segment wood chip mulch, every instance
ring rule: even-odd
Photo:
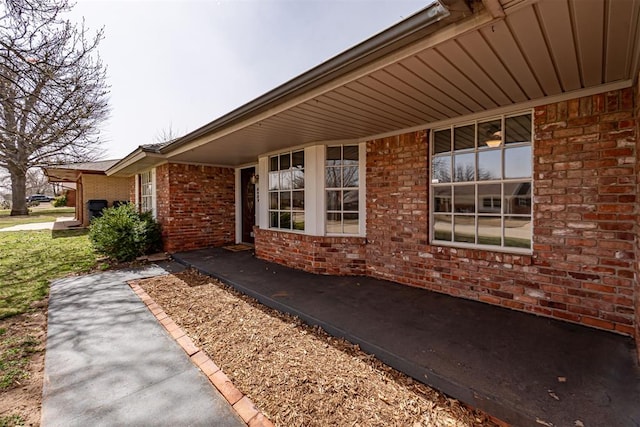
[[[268,308],[207,276],[189,270],[179,274],[151,278],[137,282],[217,365],[228,375],[239,390],[248,396],[261,411],[278,426],[489,426],[494,425],[484,413],[470,409],[459,402],[391,368],[347,341],[330,336],[321,329],[304,324],[299,319]]]

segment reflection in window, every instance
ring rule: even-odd
[[[431,165],[431,204],[432,220],[431,237],[433,242],[447,242],[478,246],[531,249],[532,184],[532,113],[512,115],[434,130],[432,134]]]
[[[359,172],[360,168],[359,149],[358,145],[342,145],[340,146],[326,146],[325,183],[326,211],[326,232],[340,234],[359,234]]]
[[[304,230],[304,151],[300,150],[269,157],[269,227],[287,230]]]

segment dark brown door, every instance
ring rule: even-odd
[[[246,243],[254,243],[253,228],[255,224],[255,205],[256,185],[250,181],[252,181],[251,177],[255,175],[255,167],[241,169],[241,189],[242,211],[242,241]]]

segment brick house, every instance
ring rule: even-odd
[[[106,175],[106,170],[118,163],[120,159],[112,160],[77,163],[42,168],[49,182],[64,183],[74,183],[73,200],[68,200],[67,206],[71,201],[76,210],[75,219],[85,227],[89,225],[91,216],[87,204],[88,200],[106,200],[111,207],[114,202],[128,201],[130,196],[129,187],[129,178]]]
[[[489,0],[446,0],[431,4],[418,13],[234,111],[164,146],[142,146],[106,172],[130,179],[131,200],[154,212],[162,227],[167,251],[174,252],[241,242],[254,243],[257,257],[319,274],[370,276],[632,336],[640,337],[640,289],[638,283],[640,245],[639,204],[640,143],[638,137],[639,93],[639,1]]]

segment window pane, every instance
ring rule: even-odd
[[[486,185],[478,185],[478,199],[477,204],[479,213],[490,213],[501,214],[501,200],[502,202],[501,188],[501,184],[490,184]]]
[[[292,207],[296,210],[304,210],[304,191],[293,191]]]
[[[359,201],[358,194],[359,194],[358,190],[352,190],[348,191],[343,191],[343,211],[358,211]]]
[[[341,147],[327,147],[326,158],[326,163],[328,166],[335,165],[340,165],[341,163]]]
[[[270,201],[269,205],[270,209],[278,209],[279,202],[278,201],[278,192],[270,192],[269,195],[270,197]]]
[[[300,169],[304,168],[304,151],[297,151],[292,153],[292,167],[295,168]]]
[[[451,241],[452,237],[451,228],[451,215],[433,215],[434,223],[434,239],[439,240],[447,241]]]
[[[475,213],[475,185],[465,185],[463,186],[456,186],[454,189],[454,212],[459,213]]]
[[[270,172],[269,175],[269,190],[276,190],[280,188],[279,177],[279,173],[277,172]]]
[[[269,171],[278,171],[278,156],[275,156],[270,158],[270,162]]]
[[[471,243],[475,243],[475,236],[476,232],[475,227],[475,216],[454,216],[454,241],[459,242]]]
[[[359,183],[359,175],[358,177],[359,169],[357,166],[350,166],[342,168],[343,176],[343,187],[358,187]]]
[[[478,244],[489,245],[494,245],[501,246],[502,242],[501,241],[502,230],[501,223],[501,217],[484,217],[482,216],[478,218]]]
[[[291,193],[287,191],[285,192],[280,192],[280,198],[279,209],[282,210],[287,210],[291,208]]]
[[[279,213],[277,212],[270,212],[270,227],[274,228],[278,228],[279,226]]]
[[[352,145],[348,146],[343,146],[343,159],[345,165],[357,165],[359,160],[359,147],[356,145]]]
[[[466,125],[468,126],[456,127],[454,130],[454,150],[458,150],[471,149],[475,147],[475,125]]]
[[[522,147],[509,148],[504,150],[505,160],[505,178],[528,178],[532,176],[532,169],[531,146],[524,146]]]
[[[483,122],[478,124],[478,148],[481,149],[491,147],[497,147],[501,145],[502,141],[502,128],[501,130],[502,123],[500,119],[492,120],[493,121]]]
[[[469,181],[475,181],[475,153],[468,153],[466,154],[458,154],[454,156],[455,180],[456,182]]]
[[[531,142],[532,122],[530,114],[520,116],[505,118],[506,135],[505,133],[505,144],[524,142]]]
[[[288,212],[281,212],[279,217],[280,219],[280,228],[283,229],[291,229],[291,214]]]
[[[353,234],[359,234],[359,213],[345,213],[343,216],[344,220],[343,229],[344,233]]]
[[[341,191],[327,191],[327,199],[326,201],[327,205],[326,207],[328,211],[332,211],[341,210]]]
[[[293,229],[296,230],[304,230],[305,226],[304,213],[297,212],[293,212]]]
[[[434,195],[434,212],[451,212],[452,208],[452,191],[451,187],[447,186],[448,187],[436,187],[433,189]]]
[[[287,170],[291,168],[291,157],[289,153],[285,154],[281,154],[280,157],[280,170]]]
[[[292,186],[295,189],[303,189],[305,184],[304,170],[295,170],[295,169],[291,172],[293,177]]]
[[[292,172],[290,171],[282,171],[284,172],[280,172],[280,189],[283,190],[287,190],[292,188]]]
[[[530,248],[531,246],[531,217],[505,217],[505,246],[511,247]]]
[[[328,233],[342,233],[342,224],[341,222],[342,218],[342,214],[338,213],[327,213],[327,217],[326,226]]]
[[[518,214],[531,215],[531,182],[522,182],[520,183],[504,183],[504,214]]]
[[[501,169],[501,150],[491,150],[489,151],[482,151],[478,153],[478,180],[490,180],[501,179],[502,174]]]
[[[326,167],[325,169],[326,177],[325,175],[326,182],[325,184],[326,188],[339,188],[342,186],[341,179],[341,168],[337,167]]]
[[[434,132],[434,143],[433,154],[443,153],[451,151],[451,132],[450,128],[445,130],[442,130]]]
[[[437,156],[432,159],[432,183],[438,183],[451,182],[451,166],[452,156]]]

